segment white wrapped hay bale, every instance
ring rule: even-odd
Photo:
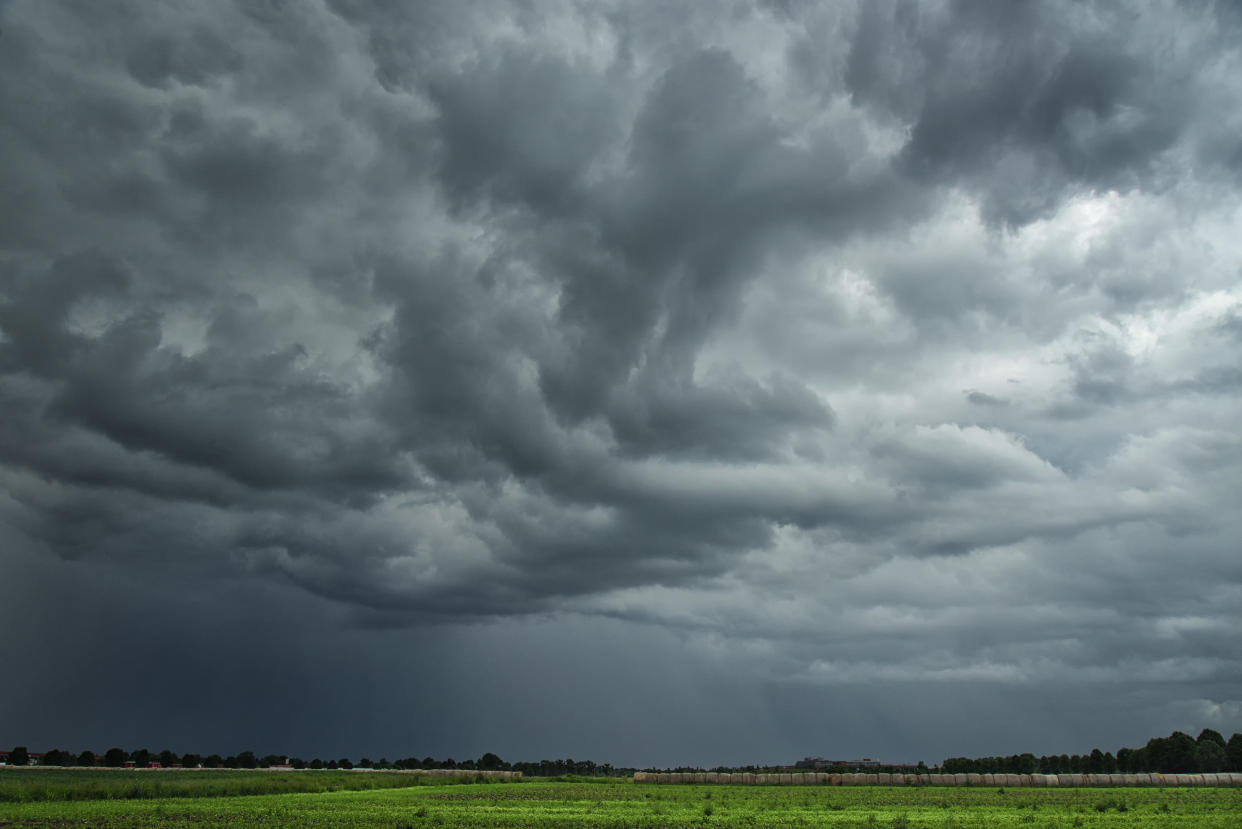
[[[974,786],[979,786],[983,784],[982,775],[978,773],[968,773],[966,776],[967,785]]]

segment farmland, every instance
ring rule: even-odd
[[[139,771],[116,769],[75,769],[11,768],[0,771],[0,815],[4,803],[63,801],[140,800],[172,798],[222,798],[242,796],[401,788],[458,781],[401,772],[362,772],[340,771],[286,772],[226,770]],[[463,772],[462,780],[475,780],[476,774]]]
[[[397,775],[345,773],[332,777],[319,772],[250,775],[249,779],[284,786],[339,786],[335,791],[285,789],[286,793],[246,794],[238,787],[233,794],[190,797],[192,780],[203,772],[168,772],[150,777],[168,778],[168,791],[133,798],[73,799],[58,792],[55,799],[0,803],[0,826],[188,827],[218,825],[291,827],[296,826],[433,827],[790,827],[962,827],[1187,827],[1234,829],[1242,822],[1242,789],[1038,789],[858,787],[765,787],[635,784],[627,780],[537,780],[479,783],[404,776],[405,786],[395,788]],[[31,782],[14,783],[0,772],[7,793]],[[44,772],[40,775],[82,775],[90,772]],[[231,786],[232,777],[210,785]],[[60,791],[46,782],[44,792]],[[88,786],[88,780],[80,777],[75,785]]]

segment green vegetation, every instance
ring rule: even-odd
[[[945,759],[941,769],[947,773],[1012,773],[1017,774],[1108,773],[1206,773],[1242,771],[1242,734],[1235,733],[1227,742],[1219,732],[1204,728],[1196,739],[1181,731],[1176,731],[1164,738],[1151,738],[1142,749],[1120,748],[1116,755],[1095,749],[1086,755],[1053,755],[1036,757],[1032,754],[975,758],[958,757]]]
[[[775,787],[642,785],[613,779],[543,780],[496,784],[445,785],[443,780],[404,775],[410,788],[229,797],[0,803],[0,826],[191,827],[215,825],[291,827],[295,826],[428,827],[721,827],[881,827],[885,829],[1003,827],[1046,829],[1050,827],[1168,827],[1236,829],[1242,821],[1242,789],[1080,789],[1006,790],[989,788],[823,787]],[[279,779],[315,778],[323,772],[253,773],[251,777]],[[203,772],[163,772],[157,776],[192,777]],[[354,774],[346,779],[381,779],[381,774]]]
[[[320,793],[347,790],[371,790],[477,781],[476,775],[465,771],[460,778],[435,777],[397,772],[312,771],[294,772],[215,770],[153,771],[138,770],[67,769],[29,767],[0,769],[0,804],[55,801],[144,800],[175,798],[217,798],[294,793]]]

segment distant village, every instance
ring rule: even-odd
[[[0,766],[17,765],[35,766],[48,765],[57,766],[102,767],[161,769],[203,768],[205,763],[199,762],[187,766],[179,762],[163,762],[153,759],[137,761],[125,758],[118,763],[109,762],[112,758],[103,755],[85,752],[79,755],[72,755],[65,752],[52,752],[55,756],[49,758],[49,753],[39,752],[24,752],[24,761],[19,758],[15,760],[10,751],[0,751]],[[284,762],[268,763],[263,767],[278,770],[290,770],[294,768],[285,758]],[[223,767],[222,765],[213,763],[210,767]]]
[[[860,760],[830,760],[820,757],[807,757],[788,768],[795,770],[852,769],[860,769],[867,768],[871,769],[904,770],[914,771],[925,767],[922,763],[916,764],[900,764],[886,763],[873,758],[864,758]]]

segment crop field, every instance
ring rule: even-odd
[[[287,793],[320,793],[345,790],[365,790],[451,784],[463,780],[474,781],[476,776],[466,771],[461,778],[432,777],[399,772],[364,772],[325,770],[294,772],[277,772],[245,770],[178,770],[66,769],[33,767],[0,770],[0,815],[5,803],[60,801],[136,800],[171,798],[214,798]]]
[[[404,788],[203,797],[172,797],[0,803],[0,827],[200,827],[224,824],[241,827],[354,826],[399,829],[406,827],[686,827],[935,827],[941,829],[976,827],[1168,827],[1236,829],[1242,825],[1242,789],[1199,788],[1002,790],[989,788],[821,787],[800,788],[635,784],[627,780],[531,780],[500,783],[457,783],[407,777],[414,785]],[[261,777],[313,776],[316,772],[295,772]]]

